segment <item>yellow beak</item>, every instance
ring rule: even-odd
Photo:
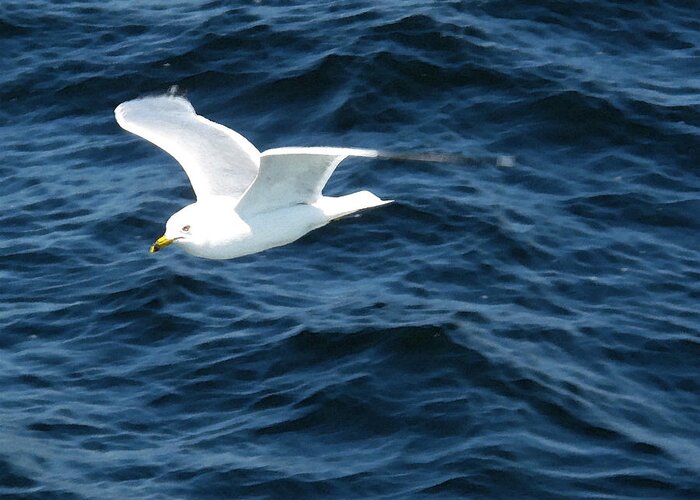
[[[154,253],[163,248],[168,246],[176,240],[167,238],[165,236],[161,236],[150,246],[149,251],[150,253]]]

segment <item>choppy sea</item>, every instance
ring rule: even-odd
[[[2,0],[0,15],[0,496],[23,498],[664,498],[700,498],[700,20],[696,1],[369,1],[90,1]],[[184,173],[168,154],[117,127],[112,111],[121,101],[167,91],[175,85],[202,115],[238,131],[262,150],[283,146],[336,146],[485,157],[512,155],[516,166],[355,159],[343,162],[330,181],[328,194],[368,189],[396,203],[335,222],[287,246],[231,261],[202,261],[176,249],[147,253],[169,216],[194,198]]]

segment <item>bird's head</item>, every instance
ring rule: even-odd
[[[239,219],[234,210],[235,200],[226,198],[218,199],[214,198],[203,202],[199,201],[185,207],[171,216],[167,222],[165,233],[152,244],[149,251],[153,253],[174,243],[178,244],[189,253],[208,258],[217,247],[243,238],[249,234],[249,227]]]
[[[150,246],[149,251],[153,253],[174,243],[185,245],[199,245],[207,240],[210,223],[201,207],[196,203],[185,207],[171,216],[167,222],[165,233]]]

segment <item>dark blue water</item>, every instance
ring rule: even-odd
[[[700,23],[696,2],[462,1],[225,2],[4,0],[0,5],[0,164],[2,209],[0,224],[0,494],[28,498],[229,498],[382,497],[680,498],[700,496]],[[514,155],[515,168],[356,159],[342,163],[327,188],[329,194],[368,189],[397,203],[328,225],[291,245],[232,261],[205,261],[172,248],[151,256],[147,250],[169,216],[194,198],[185,175],[170,156],[116,126],[112,109],[125,99],[166,91],[176,84],[201,114],[241,132],[262,150],[282,146],[344,146],[471,155]]]

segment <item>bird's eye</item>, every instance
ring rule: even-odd
[[[190,230],[190,225],[186,225],[182,227],[181,231],[186,233],[187,232]]]

